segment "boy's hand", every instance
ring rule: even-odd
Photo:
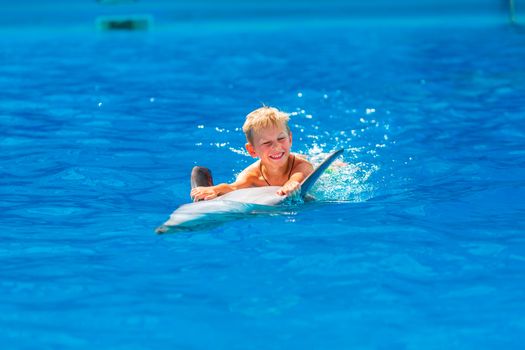
[[[191,190],[190,195],[192,198],[194,202],[196,202],[202,200],[209,200],[214,198],[218,196],[216,192],[213,188],[209,187],[196,187]]]
[[[292,193],[299,190],[300,188],[301,187],[299,182],[295,181],[288,181],[287,183],[280,188],[277,192],[277,194],[282,196],[291,194]]]

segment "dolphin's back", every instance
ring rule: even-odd
[[[275,205],[279,204],[284,201],[287,197],[278,195],[277,192],[280,187],[278,186],[266,186],[262,187],[258,187],[241,189],[234,191],[228,193],[214,199],[216,201],[224,200],[227,201],[233,201],[245,203],[264,205]]]

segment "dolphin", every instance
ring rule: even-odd
[[[168,220],[162,225],[157,228],[155,232],[160,234],[173,230],[192,230],[229,220],[243,217],[248,213],[271,211],[287,200],[289,196],[283,196],[276,194],[281,186],[266,186],[262,187],[255,187],[236,190],[210,200],[204,201],[194,202],[182,205],[173,212]],[[299,194],[300,198],[304,200],[308,192],[319,178],[334,160],[345,151],[340,149],[329,154],[325,160],[315,168],[313,172],[302,182]]]

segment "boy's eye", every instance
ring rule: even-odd
[[[272,143],[270,142],[264,142],[263,145],[269,145]]]

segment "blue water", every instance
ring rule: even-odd
[[[179,30],[136,34],[34,33],[4,35],[0,40],[0,338],[3,348],[16,349],[209,349],[519,349],[525,340],[525,104],[525,37],[522,31],[502,25],[456,26],[309,26],[303,25],[216,29],[212,25],[194,32]],[[189,172],[195,164],[211,167],[216,181],[231,181],[251,160],[243,151],[244,138],[240,130],[245,114],[265,103],[292,113],[293,149],[318,161],[325,153],[344,146],[346,167],[332,170],[314,190],[321,202],[285,209],[277,215],[249,217],[198,231],[157,236],[153,231],[176,207],[189,201]]]

